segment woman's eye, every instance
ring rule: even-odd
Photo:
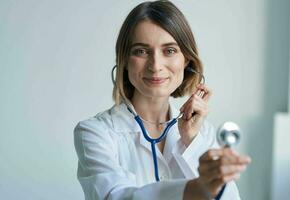
[[[167,48],[165,51],[166,54],[169,55],[175,54],[177,51],[175,48]]]
[[[147,55],[148,53],[149,52],[145,49],[137,49],[133,50],[133,55],[138,55],[142,56],[143,55]]]

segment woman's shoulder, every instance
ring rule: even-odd
[[[79,131],[77,130],[88,129],[92,129],[96,130],[101,129],[104,131],[106,129],[110,129],[108,128],[112,127],[112,115],[116,112],[114,112],[118,107],[117,105],[113,105],[112,107],[106,110],[100,112],[96,114],[96,115],[83,120],[79,121],[75,127],[74,131],[77,132]]]
[[[128,121],[128,112],[125,105],[123,104],[119,104],[121,105],[113,105],[111,108],[98,113],[94,116],[86,119],[79,122],[78,123],[75,128],[75,132],[78,132],[78,130],[86,129],[87,130],[92,130],[96,131],[101,130],[102,132],[110,130],[114,132],[118,131],[120,126]]]
[[[116,109],[115,105],[109,109],[106,110],[98,113],[94,116],[78,122],[74,129],[73,134],[74,132],[74,141],[75,147],[79,156],[83,156],[85,151],[92,151],[94,147],[99,144],[104,144],[109,145],[112,149],[115,145],[114,132],[112,126],[112,110]]]

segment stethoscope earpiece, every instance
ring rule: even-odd
[[[201,77],[200,83],[203,84],[205,84],[205,79],[204,75],[200,72],[196,71],[196,70],[189,66],[188,66],[185,68],[186,70],[187,71],[200,75]]]

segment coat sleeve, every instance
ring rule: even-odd
[[[198,134],[187,148],[185,146],[179,138],[176,144],[172,151],[173,156],[178,164],[186,179],[190,179],[199,177],[198,169],[200,156],[208,150],[213,149],[220,148],[217,142],[215,128],[207,121],[205,121]],[[234,181],[227,183],[227,184],[222,197],[221,200],[225,200],[229,199],[234,200],[240,200],[240,197],[238,189]]]
[[[101,200],[105,199],[116,200],[144,200],[149,198],[153,200],[181,200],[183,197],[183,193],[187,180],[185,179],[158,182],[138,187],[136,181],[135,174],[122,168],[118,162],[118,154],[115,142],[114,141],[107,126],[101,121],[97,121],[96,119],[91,119],[79,123],[74,130],[74,141],[75,147],[78,157],[78,179],[83,189],[86,200]]]

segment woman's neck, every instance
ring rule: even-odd
[[[141,96],[135,93],[132,99],[131,100],[135,110],[139,116],[147,121],[153,122],[157,124],[161,122],[165,122],[165,121],[169,120],[169,104],[168,97],[154,98]]]

